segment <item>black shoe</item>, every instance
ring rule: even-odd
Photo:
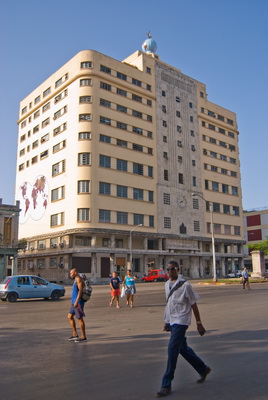
[[[203,383],[206,379],[207,375],[211,372],[211,368],[207,366],[206,367],[204,373],[200,375],[199,379],[197,379],[197,383]]]
[[[78,335],[76,336],[72,336],[68,338],[69,341],[73,341],[78,339],[79,338]]]
[[[163,397],[169,395],[171,392],[171,387],[161,387],[159,391],[156,393],[156,397]]]
[[[84,342],[88,341],[87,340],[87,338],[77,338],[75,341],[75,343]]]

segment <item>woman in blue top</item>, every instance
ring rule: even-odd
[[[127,270],[127,274],[124,279],[123,284],[125,288],[125,293],[127,302],[126,303],[127,306],[133,307],[134,295],[136,293],[135,280],[137,280],[138,279],[134,276],[132,274],[131,270]]]

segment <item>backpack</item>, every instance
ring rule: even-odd
[[[88,278],[86,277],[82,277],[83,283],[83,287],[82,298],[84,302],[87,302],[90,298],[93,290],[90,284],[90,282]]]

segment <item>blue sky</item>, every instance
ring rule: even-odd
[[[20,101],[78,52],[85,49],[96,50],[116,59],[122,60],[140,48],[146,37],[146,33],[150,30],[158,45],[158,54],[163,61],[178,68],[184,73],[206,84],[209,101],[236,112],[240,132],[239,143],[242,180],[243,209],[268,207],[267,161],[268,137],[267,119],[268,67],[268,0],[186,0],[147,1],[137,0],[103,0],[99,2],[90,0],[48,0],[44,1],[32,0],[0,0],[0,50],[1,54],[0,75],[0,196],[5,204],[14,204],[15,198],[14,192],[15,182],[17,136],[17,123]]]

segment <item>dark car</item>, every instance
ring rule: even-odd
[[[0,299],[3,301],[14,302],[18,299],[42,298],[46,299],[50,298],[53,300],[58,300],[65,295],[65,289],[63,286],[51,283],[40,277],[32,275],[18,275],[14,276],[7,276],[0,284]]]

